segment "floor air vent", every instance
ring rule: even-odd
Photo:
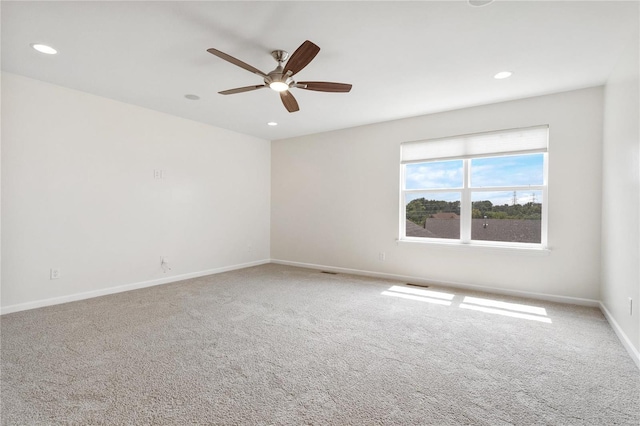
[[[336,272],[326,271],[322,271],[320,272],[324,274],[337,275],[337,273]]]
[[[426,284],[425,284],[405,283],[407,284],[405,285],[412,286],[427,288],[430,286]]]

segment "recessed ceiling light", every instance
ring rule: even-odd
[[[30,45],[30,46],[41,53],[53,55],[53,54],[57,54],[57,50],[47,45],[35,43],[34,43]]]
[[[199,100],[200,98],[199,96],[192,94],[186,94],[184,97],[190,100]]]
[[[468,0],[468,2],[471,6],[478,7],[484,6],[489,4],[493,2],[495,0]]]
[[[276,122],[268,122],[267,125],[272,126],[276,126],[279,124]]]
[[[496,74],[494,76],[495,79],[504,79],[509,78],[512,74],[513,73],[508,71],[504,71]]]

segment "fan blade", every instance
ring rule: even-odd
[[[297,82],[296,87],[308,90],[318,91],[325,92],[337,92],[342,93],[351,91],[352,85],[350,84],[338,83],[330,82]]]
[[[254,86],[248,86],[239,88],[231,89],[219,92],[218,93],[223,95],[227,95],[251,91],[267,87],[266,85],[256,85]]]
[[[294,96],[287,90],[286,91],[280,92],[280,96],[283,103],[285,107],[290,113],[294,112],[299,111],[299,107],[297,102]]]
[[[283,71],[283,75],[290,71],[293,76],[300,71],[310,63],[321,49],[309,40],[306,40],[292,55],[287,62]]]
[[[252,66],[247,64],[244,62],[225,53],[213,48],[209,48],[211,49],[207,49],[208,52],[214,55],[246,70],[261,76],[262,77],[268,77],[265,73]]]

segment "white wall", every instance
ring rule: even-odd
[[[640,352],[640,177],[640,112],[639,85],[640,67],[638,33],[636,27],[636,32],[631,38],[626,50],[609,79],[605,89],[603,169],[602,288],[601,296],[603,304],[635,348],[636,353]],[[634,306],[634,314],[629,316],[629,305],[628,300],[631,296]]]
[[[600,261],[602,104],[604,90],[599,87],[382,123],[356,128],[272,142],[272,191],[271,256],[276,260],[407,276],[437,281],[594,300],[599,299]],[[399,150],[400,142],[509,128],[550,124],[549,159],[549,227],[548,240],[551,251],[546,255],[531,255],[509,252],[404,243],[397,244],[399,212]],[[386,252],[386,262],[378,261],[378,252]]]
[[[20,76],[2,73],[2,266],[1,305],[4,312],[37,305],[40,301],[88,292],[93,295],[124,285],[147,284],[269,259],[270,185],[270,142]],[[161,255],[169,257],[172,270],[164,274],[160,266]],[[63,276],[57,280],[49,280],[49,269],[59,267]],[[154,169],[164,170],[165,179],[154,179]]]

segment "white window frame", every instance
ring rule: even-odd
[[[412,159],[404,162],[401,157],[399,241],[426,244],[440,244],[468,246],[508,248],[524,248],[548,250],[548,149],[546,145],[544,149],[540,148],[529,150],[520,149],[513,151],[502,149],[495,153],[487,152],[477,155],[448,156],[439,158],[432,158]],[[520,191],[535,191],[542,192],[541,233],[541,243],[533,243],[471,240],[472,208],[471,194],[475,192]],[[406,215],[407,195],[418,193],[425,194],[450,193],[453,192],[460,192],[460,239],[450,239],[406,236]],[[531,154],[538,153],[543,154],[543,185],[485,187],[471,187],[471,161],[478,158],[497,157]],[[406,165],[410,164],[448,161],[449,160],[463,160],[463,186],[454,188],[430,189],[406,189]],[[456,140],[475,137],[473,135],[465,135],[449,138],[442,138],[434,140],[441,144],[449,139]],[[529,129],[510,129],[501,131],[476,134],[483,137],[491,134],[499,135],[503,133]],[[537,126],[530,129],[544,129],[548,130],[548,126]],[[427,141],[409,142],[411,143],[430,143]],[[548,134],[546,140],[548,145]]]

